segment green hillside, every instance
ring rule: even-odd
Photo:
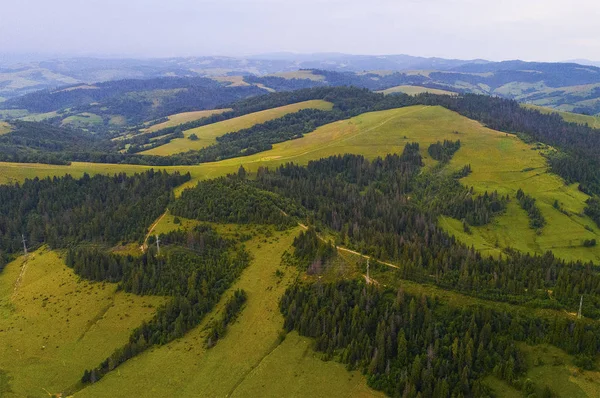
[[[586,124],[593,128],[600,129],[600,116],[593,116],[563,111],[551,108],[527,104],[522,106],[529,108],[537,110],[543,113],[551,114],[552,113],[558,113],[565,121],[575,123],[582,124]]]
[[[0,274],[0,333],[2,337],[0,347],[0,397],[40,397],[61,392],[77,384],[83,371],[99,362],[127,340],[131,330],[152,316],[156,308],[165,301],[159,297],[134,295],[118,291],[115,284],[81,281],[65,264],[61,257],[55,252],[43,248],[8,264]]]
[[[463,240],[486,252],[497,253],[502,247],[514,247],[523,251],[541,253],[550,250],[567,259],[599,260],[600,247],[583,248],[581,242],[586,239],[598,238],[598,230],[592,220],[581,215],[587,196],[579,191],[574,185],[568,186],[557,176],[547,171],[544,149],[535,149],[514,136],[487,129],[480,124],[440,107],[417,106],[386,111],[374,112],[320,127],[316,131],[296,140],[275,144],[272,150],[245,157],[191,166],[164,167],[168,170],[191,171],[192,179],[188,186],[201,179],[212,178],[234,172],[241,165],[251,172],[262,166],[274,166],[291,161],[304,164],[311,160],[342,153],[361,154],[371,158],[389,153],[401,153],[407,142],[420,142],[426,164],[432,165],[436,162],[429,158],[425,150],[429,144],[446,139],[460,139],[463,145],[450,163],[451,168],[458,169],[470,163],[473,173],[462,180],[463,184],[474,187],[477,192],[494,191],[513,196],[520,187],[536,199],[548,223],[540,235],[528,227],[527,216],[514,200],[509,204],[508,211],[493,223],[483,227],[474,227],[472,236],[462,233],[458,221],[445,220],[442,225]],[[122,165],[105,165],[75,162],[70,166],[3,163],[1,167],[4,181],[19,181],[36,176],[71,174],[80,176],[84,172],[110,172],[143,170],[146,166]],[[568,215],[552,207],[556,199]]]
[[[141,154],[165,156],[188,151],[201,149],[213,144],[216,142],[216,138],[230,132],[234,132],[251,127],[257,124],[281,117],[289,113],[296,112],[302,109],[314,109],[329,110],[332,108],[332,104],[325,101],[317,100],[312,101],[307,101],[253,113],[220,122],[215,123],[184,131],[184,138],[177,138],[164,145],[143,152]],[[190,140],[189,138],[193,133],[197,136],[199,140]]]
[[[430,88],[420,86],[403,85],[399,86],[392,87],[381,91],[379,91],[385,94],[402,93],[411,95],[415,95],[423,93],[429,93],[443,95],[457,95],[454,92],[445,90]]]
[[[233,324],[225,338],[209,350],[203,347],[206,326],[212,319],[217,317],[224,304],[224,299],[203,323],[184,337],[169,344],[143,354],[119,368],[119,373],[113,372],[99,382],[77,393],[75,397],[110,397],[118,390],[120,395],[150,397],[159,394],[174,394],[181,397],[210,396],[278,396],[291,394],[297,396],[368,397],[381,395],[367,388],[364,377],[358,372],[349,373],[343,366],[334,362],[323,362],[310,350],[311,341],[292,333],[281,342],[280,333],[283,319],[278,310],[278,300],[285,290],[298,276],[298,271],[281,265],[281,254],[288,249],[299,229],[282,232],[273,232],[267,227],[258,228],[229,225],[218,228],[227,233],[247,233],[256,234],[254,238],[246,243],[254,259],[235,285],[229,290],[243,289],[248,292],[248,302],[237,321]],[[176,226],[170,218],[163,219],[158,227],[162,233]],[[277,270],[284,273],[280,278],[275,274]],[[139,390],[140,382],[144,385],[145,389]],[[294,390],[290,391],[290,385],[295,385]]]
[[[179,396],[381,396],[367,385],[390,392],[388,387],[354,369],[349,373],[341,358],[329,356],[316,339],[307,337],[305,328],[292,328],[283,339],[282,328],[290,316],[281,313],[280,301],[291,287],[364,281],[365,257],[347,248],[362,250],[359,243],[342,238],[318,223],[322,239],[332,237],[342,242],[334,260],[318,261],[316,273],[288,263],[302,228],[287,225],[211,224],[222,236],[247,250],[252,259],[236,281],[223,292],[214,308],[186,333],[151,346],[111,370],[115,362],[108,362],[106,374],[98,383],[78,384],[85,370],[93,369],[126,343],[133,329],[155,316],[159,304],[170,298],[118,292],[115,284],[88,281],[86,274],[75,275],[58,253],[44,248],[8,264],[0,275],[0,329],[6,330],[5,358],[20,355],[18,360],[0,361],[0,390],[8,396],[42,396],[49,393],[72,392],[81,397],[174,395]],[[561,259],[599,262],[600,246],[585,247],[582,242],[600,239],[597,225],[582,213],[588,196],[548,170],[546,155],[555,149],[541,143],[525,143],[516,135],[499,132],[440,106],[421,105],[366,113],[325,125],[297,139],[274,144],[270,150],[242,157],[195,165],[163,167],[168,171],[190,172],[192,180],[174,189],[177,195],[201,181],[237,172],[241,165],[252,175],[262,167],[273,168],[291,162],[306,166],[310,161],[346,153],[357,154],[373,159],[391,153],[402,154],[416,142],[423,164],[420,174],[432,179],[439,173],[451,175],[469,165],[471,172],[458,180],[476,194],[497,192],[508,199],[506,210],[494,216],[490,222],[466,228],[462,220],[443,215],[436,219],[439,227],[463,243],[495,258],[505,257],[507,248],[538,255],[550,250]],[[372,265],[369,291],[400,288],[406,295],[436,297],[441,323],[451,311],[474,311],[474,318],[480,307],[495,314],[517,314],[544,322],[556,319],[573,322],[573,306],[564,301],[550,305],[555,284],[536,301],[524,292],[511,298],[486,296],[485,290],[466,291],[463,284],[445,286],[434,279],[425,284],[406,270],[396,271],[405,264],[386,258],[386,265]],[[562,374],[578,372],[580,358],[534,339],[529,347],[518,337],[519,349],[528,365],[520,380],[533,379],[537,390],[548,384],[558,395],[589,396],[600,390],[600,373],[589,369],[566,379]],[[67,166],[38,164],[0,163],[0,183],[22,182],[26,178],[50,176],[139,172],[151,166],[73,162]],[[214,143],[216,137],[278,115],[309,107],[331,110],[331,102],[309,101],[186,130]],[[205,341],[213,322],[222,316],[227,300],[240,288],[249,296],[239,315],[215,347],[207,348]],[[172,205],[148,233],[151,245],[157,233],[170,254],[168,233],[181,228],[191,232],[200,222],[171,214],[187,207]],[[506,372],[494,372],[483,379],[482,384],[500,396],[521,393],[525,387],[506,383]],[[515,196],[520,189],[533,198],[546,224],[537,230],[530,227],[530,218]],[[429,147],[433,144],[461,141],[445,164]],[[429,203],[421,191],[408,195],[406,206],[427,210]],[[143,236],[137,241],[125,242],[113,252],[137,257]],[[316,222],[292,206],[284,209],[304,222]],[[194,207],[210,212],[229,199]],[[586,311],[597,306],[594,293],[586,293]],[[257,211],[264,202],[254,198],[251,203]],[[595,315],[590,315],[587,326],[596,327]],[[120,286],[137,286],[124,278]],[[423,298],[417,304],[429,312]],[[169,147],[184,137],[156,149]],[[26,378],[33,371],[36,378]]]

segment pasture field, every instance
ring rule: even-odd
[[[232,109],[216,109],[212,110],[207,110],[187,112],[180,113],[168,116],[169,120],[164,122],[152,125],[150,127],[140,130],[142,132],[148,132],[148,133],[160,130],[166,128],[175,126],[192,121],[198,120],[215,114],[219,114],[230,110]]]
[[[70,116],[64,119],[61,124],[63,126],[68,126],[78,128],[82,128],[86,129],[101,125],[104,123],[102,117],[93,113],[85,112],[77,115]]]
[[[575,184],[567,186],[561,178],[548,172],[545,159],[542,154],[545,150],[526,144],[517,137],[486,128],[480,124],[441,107],[415,106],[384,111],[367,113],[323,126],[299,139],[275,144],[271,150],[249,156],[191,166],[164,167],[168,170],[191,171],[192,181],[179,188],[178,192],[202,179],[212,178],[235,172],[242,164],[248,171],[256,171],[259,166],[275,167],[286,162],[305,164],[311,160],[338,154],[349,153],[360,154],[372,158],[390,153],[401,153],[406,143],[419,142],[425,163],[431,165],[437,163],[428,157],[427,149],[430,144],[444,139],[461,140],[462,145],[447,167],[457,170],[470,163],[473,173],[461,181],[467,186],[473,186],[476,192],[495,191],[513,197],[506,213],[498,217],[490,225],[472,228],[472,235],[463,234],[459,221],[446,219],[440,225],[465,242],[492,253],[509,246],[525,251],[540,253],[551,250],[564,259],[600,260],[600,247],[584,248],[580,243],[585,239],[600,239],[599,229],[592,220],[582,214],[587,196],[578,190]],[[114,173],[120,171],[131,172],[145,170],[146,166],[74,163],[70,166],[2,163],[0,167],[0,183],[20,181],[27,177],[72,174],[78,176],[84,173]],[[534,198],[548,223],[539,236],[529,227],[527,215],[517,204],[514,196],[519,187]],[[552,207],[556,199],[566,214]]]
[[[279,118],[287,114],[310,108],[315,109],[328,110],[332,109],[332,104],[328,102],[320,100],[312,100],[270,109],[245,115],[235,118],[215,123],[184,131],[184,138],[177,138],[164,145],[142,152],[141,154],[165,156],[185,152],[192,150],[198,150],[216,143],[216,138],[230,132],[235,132],[274,119]],[[196,134],[199,139],[195,141],[189,140],[190,134]]]
[[[8,133],[12,130],[12,128],[10,124],[6,122],[2,121],[0,121],[0,135]]]
[[[324,81],[326,76],[315,74],[310,70],[299,70],[297,71],[285,72],[275,73],[268,76],[273,76],[291,80],[292,79],[307,79],[315,81]]]
[[[52,112],[42,113],[30,114],[26,116],[21,118],[21,120],[28,121],[36,122],[40,122],[45,120],[49,118],[51,118],[59,116],[59,113],[55,111],[50,111]]]
[[[28,115],[30,113],[25,109],[1,109],[0,112],[0,119],[18,118],[23,117]]]
[[[600,116],[593,116],[580,114],[576,113],[557,110],[556,109],[539,106],[528,104],[522,106],[530,109],[534,109],[547,114],[556,113],[560,115],[565,121],[574,123],[583,124],[596,129],[600,129]]]
[[[234,87],[249,86],[250,84],[245,81],[243,76],[216,76],[211,78],[214,80],[223,83],[230,83],[226,86],[230,87]]]
[[[183,337],[164,346],[152,349],[130,360],[95,384],[89,386],[77,393],[74,397],[112,397],[116,395],[148,397],[160,396],[197,397],[252,396],[260,390],[260,396],[271,397],[286,395],[303,396],[364,397],[380,395],[367,387],[365,378],[358,372],[348,372],[343,365],[333,362],[322,362],[312,350],[310,340],[291,332],[282,343],[280,334],[284,322],[278,307],[279,299],[287,287],[297,278],[299,271],[295,268],[281,265],[281,256],[290,246],[300,227],[278,233],[268,226],[217,225],[219,232],[224,234],[249,233],[255,236],[244,244],[253,256],[251,264],[243,272],[239,280],[226,292],[218,305],[202,323]],[[225,337],[209,350],[204,347],[205,329],[211,320],[219,316],[227,299],[237,289],[244,289],[248,295],[248,301],[235,322],[231,324]],[[157,228],[163,232],[176,227],[168,225],[167,218],[163,218]],[[278,269],[282,272],[282,277],[275,274]],[[294,388],[302,382],[302,390]]]
[[[21,257],[7,265],[0,275],[0,372],[0,397],[43,397],[70,389],[79,382],[84,370],[95,366],[128,340],[131,330],[152,317],[158,305],[164,302],[163,298],[150,296],[138,296],[116,291],[116,284],[81,281],[64,263],[58,254],[44,247],[32,253],[27,258]]]
[[[557,397],[568,397],[577,398],[596,397],[600,396],[600,371],[580,371],[573,363],[573,357],[556,347],[548,345],[529,346],[521,343],[521,349],[526,353],[526,357],[528,369],[526,377],[534,382],[539,386],[548,386]],[[489,375],[485,380],[486,384],[492,388],[498,397],[507,398],[524,396],[505,382]],[[536,393],[541,396],[541,389]]]
[[[385,94],[402,93],[412,95],[416,95],[424,93],[428,93],[442,95],[458,95],[454,92],[440,89],[430,88],[419,86],[405,85],[401,85],[382,90],[377,92]]]

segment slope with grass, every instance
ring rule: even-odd
[[[442,226],[465,242],[485,252],[498,253],[501,248],[510,246],[524,251],[540,253],[550,249],[565,259],[600,260],[600,247],[585,248],[581,242],[586,239],[599,239],[598,230],[592,220],[582,214],[587,196],[578,190],[575,184],[567,186],[561,178],[548,172],[543,152],[547,149],[526,144],[514,135],[502,133],[484,127],[480,124],[441,107],[415,106],[385,111],[367,113],[323,126],[299,139],[275,144],[271,150],[249,156],[193,166],[168,167],[167,170],[190,170],[193,179],[185,186],[191,186],[200,179],[212,178],[234,172],[242,165],[249,171],[255,171],[261,166],[274,167],[286,162],[305,164],[311,160],[343,153],[361,154],[371,158],[389,153],[401,153],[406,143],[419,141],[426,165],[437,163],[427,154],[427,146],[440,140],[461,140],[462,145],[449,164],[451,169],[459,169],[470,163],[473,173],[461,181],[466,185],[473,186],[477,192],[497,190],[500,194],[513,196],[520,187],[537,200],[537,204],[547,221],[540,236],[529,227],[527,215],[514,200],[510,202],[506,213],[487,226],[472,228],[472,235],[462,232],[462,226],[457,220],[443,219]],[[3,182],[21,180],[26,177],[54,175],[68,173],[80,175],[84,172],[108,172],[141,170],[144,166],[74,163],[70,166],[30,165],[3,163],[0,167]],[[562,212],[553,207],[555,200],[559,202]]]
[[[411,95],[416,95],[424,93],[428,93],[440,95],[458,95],[454,92],[440,89],[429,88],[420,86],[404,85],[392,87],[384,90],[378,91],[384,94],[403,93]]]
[[[231,110],[229,107],[225,109],[221,109],[207,110],[187,112],[180,113],[168,116],[168,120],[162,123],[154,124],[147,128],[140,130],[142,132],[152,132],[160,130],[166,128],[175,126],[192,121],[198,120],[215,114],[219,114]]]
[[[529,346],[524,344],[520,348],[525,352],[528,369],[525,378],[535,381],[538,386],[546,386],[558,397],[568,397],[577,398],[596,397],[600,396],[600,371],[594,371],[580,370],[573,362],[574,358],[558,348],[550,345]],[[523,393],[516,390],[505,382],[489,375],[485,380],[499,397],[521,397]],[[536,396],[542,396],[543,390],[539,387],[535,390]]]
[[[118,372],[111,372],[100,381],[75,394],[76,397],[112,397],[117,392],[122,396],[152,397],[161,395],[184,397],[207,396],[277,396],[288,395],[301,396],[364,397],[381,395],[367,388],[365,378],[359,372],[347,372],[343,365],[333,362],[323,362],[312,352],[310,340],[291,333],[282,343],[280,338],[283,322],[278,306],[279,299],[285,290],[298,276],[298,269],[280,265],[282,253],[289,248],[299,228],[282,232],[275,232],[269,227],[219,225],[219,232],[235,236],[242,233],[255,235],[245,244],[254,257],[251,265],[243,271],[241,278],[230,288],[214,311],[196,328],[180,339],[161,347],[153,349],[129,361],[120,367]],[[230,325],[226,336],[214,347],[207,350],[204,346],[207,325],[219,316],[227,299],[235,289],[244,289],[248,295],[248,300],[236,321]],[[163,232],[177,227],[167,215],[156,227]],[[184,220],[184,225],[189,225],[190,221]]]
[[[184,138],[175,139],[166,144],[141,153],[141,154],[165,156],[200,149],[216,143],[216,138],[230,132],[233,132],[252,127],[257,124],[281,117],[289,113],[296,112],[303,109],[313,109],[328,110],[332,109],[332,104],[326,101],[318,100],[312,100],[270,109],[211,124],[188,130],[184,132]],[[193,134],[197,136],[198,140],[193,141],[188,138]]]
[[[152,317],[158,305],[162,304],[163,298],[149,296],[141,297],[116,291],[116,285],[80,281],[55,252],[43,248],[7,265],[0,275],[0,367],[0,385],[0,397],[42,397],[61,392],[78,383],[84,370],[95,365],[115,349],[128,341],[131,330]]]
[[[581,124],[585,125],[586,124],[595,129],[600,129],[600,116],[593,116],[564,111],[556,110],[556,109],[539,106],[529,104],[525,104],[524,107],[537,110],[543,113],[549,114],[556,113],[560,115],[565,121],[575,123]]]
[[[12,126],[8,123],[3,121],[0,121],[0,135],[8,133],[12,130]]]

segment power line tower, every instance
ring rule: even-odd
[[[24,236],[24,234],[22,234],[22,241],[24,249],[24,255],[27,256],[28,254],[28,252],[26,244],[26,240]]]
[[[583,295],[581,295],[580,302],[579,310],[577,316],[578,319],[581,319],[582,317],[582,307],[583,299]]]
[[[157,253],[158,256],[160,253],[160,249],[159,242],[160,242],[158,234],[156,236]]]

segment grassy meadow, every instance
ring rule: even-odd
[[[207,110],[187,112],[180,113],[168,116],[168,120],[164,122],[160,123],[154,124],[147,128],[140,130],[143,132],[148,132],[148,133],[160,130],[162,129],[197,120],[216,114],[218,114],[232,110],[230,109],[215,109],[213,110]]]
[[[230,132],[233,132],[252,127],[257,124],[281,117],[287,114],[310,108],[326,110],[330,110],[333,105],[328,102],[320,100],[312,100],[270,109],[245,115],[235,118],[184,131],[184,138],[177,138],[164,145],[142,152],[141,154],[165,156],[200,149],[216,143],[216,138]],[[191,134],[195,134],[200,139],[193,141],[188,139]]]
[[[226,292],[218,305],[202,323],[183,337],[164,346],[152,349],[130,360],[100,381],[76,393],[74,397],[114,397],[116,391],[122,396],[154,397],[159,396],[195,397],[200,396],[222,397],[229,396],[261,396],[265,397],[292,396],[369,397],[382,395],[369,389],[363,376],[358,372],[348,372],[343,365],[335,362],[323,362],[312,350],[310,340],[291,332],[282,342],[280,335],[284,321],[278,307],[279,299],[285,290],[299,275],[298,269],[281,265],[281,256],[290,246],[300,228],[277,232],[266,226],[256,226],[216,225],[219,232],[229,235],[249,233],[255,236],[245,244],[254,259],[237,282]],[[225,337],[218,342],[216,346],[208,350],[204,347],[205,329],[211,320],[218,317],[227,299],[237,289],[244,289],[248,295],[248,300],[239,317],[230,327]],[[157,226],[157,231],[163,232],[179,227],[172,223],[172,217],[166,215]],[[184,225],[189,226],[192,221],[182,219]]]
[[[389,153],[401,153],[406,143],[419,142],[425,163],[431,165],[437,163],[428,157],[427,149],[430,144],[444,139],[461,140],[462,147],[454,156],[448,167],[458,169],[470,163],[473,173],[460,181],[468,186],[473,186],[476,192],[495,191],[513,196],[519,188],[534,197],[547,222],[540,235],[528,227],[528,217],[514,199],[509,203],[507,212],[488,225],[481,227],[472,227],[472,235],[465,234],[459,221],[446,218],[441,220],[441,225],[464,242],[485,252],[498,253],[501,248],[510,246],[524,251],[540,253],[551,250],[565,259],[600,260],[600,247],[584,248],[580,243],[585,239],[599,239],[598,228],[591,219],[582,215],[587,196],[579,191],[575,185],[566,185],[561,178],[548,172],[545,159],[542,154],[546,149],[526,144],[514,135],[502,133],[484,127],[480,124],[441,107],[415,106],[369,113],[323,126],[299,139],[275,144],[271,150],[249,156],[191,166],[164,167],[168,170],[190,171],[193,179],[182,188],[194,185],[198,180],[217,177],[234,172],[242,165],[249,171],[254,171],[260,166],[274,167],[285,162],[304,164],[311,160],[343,153],[361,154],[371,158]],[[0,164],[0,183],[20,181],[27,177],[61,175],[68,173],[78,176],[84,173],[113,173],[121,171],[132,172],[144,170],[147,166],[80,163],[75,162],[70,166],[4,163]],[[566,214],[552,207],[556,199]]]
[[[10,124],[6,122],[2,121],[0,121],[0,135],[8,133],[12,130],[12,128]]]
[[[326,76],[315,74],[310,70],[296,70],[298,71],[282,72],[273,74],[268,76],[280,77],[286,79],[307,79],[315,81],[324,81]]]
[[[521,347],[526,354],[528,370],[526,377],[534,382],[539,386],[548,386],[557,397],[583,398],[600,396],[600,371],[580,371],[573,363],[573,357],[561,350],[551,345],[545,345],[529,346],[522,343]],[[505,382],[489,375],[485,380],[486,384],[493,389],[497,396],[503,398],[522,397],[523,393],[516,390]],[[542,396],[542,390],[538,387],[537,396]]]
[[[410,95],[416,95],[424,93],[428,93],[442,95],[458,95],[454,92],[440,89],[430,88],[419,86],[405,85],[401,85],[382,90],[378,92],[385,94],[402,93]]]
[[[43,397],[69,389],[78,383],[84,370],[94,367],[114,350],[127,342],[131,331],[153,315],[157,308],[164,300],[159,297],[146,296],[142,297],[116,291],[116,284],[81,281],[55,252],[42,247],[25,258],[21,257],[7,265],[0,275],[0,371],[0,397]]]
[[[93,113],[85,112],[75,115],[66,117],[62,122],[61,125],[66,126],[77,128],[88,129],[104,124],[102,117]]]
[[[586,124],[590,127],[597,129],[600,129],[600,115],[593,116],[563,111],[545,107],[527,104],[522,106],[530,109],[534,109],[547,114],[556,113],[560,115],[565,121],[575,123],[581,124],[585,125]]]

